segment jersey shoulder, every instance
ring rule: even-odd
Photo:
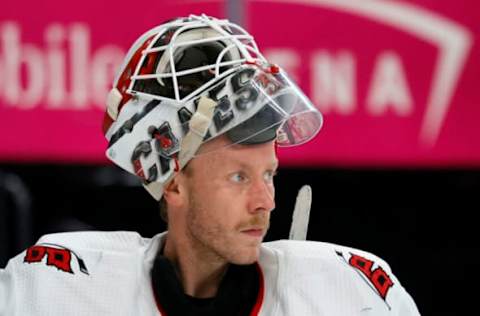
[[[66,247],[95,250],[128,251],[142,246],[148,243],[151,240],[148,238],[144,238],[136,232],[128,231],[82,231],[78,232],[65,232],[49,234],[43,236],[38,240],[36,244],[57,244]]]
[[[142,272],[145,266],[147,250],[156,247],[150,239],[141,237],[137,232],[95,232],[76,232],[49,234],[40,238],[37,243],[10,260],[4,270],[0,270],[0,315],[66,315],[78,308],[88,308],[88,310],[103,310],[107,306],[111,306],[121,314],[126,305],[134,307],[134,302],[129,300],[135,297],[132,293],[137,293],[144,282],[139,279],[147,274]],[[119,295],[126,298],[123,303],[117,302]]]
[[[317,259],[318,260],[328,262],[333,261],[332,263],[337,264],[339,263],[338,259],[342,257],[348,257],[348,254],[355,254],[367,258],[383,265],[389,269],[388,264],[381,258],[369,252],[354,248],[331,243],[315,241],[305,241],[283,240],[278,241],[263,243],[264,248],[286,258],[293,260],[301,260],[307,258]]]
[[[366,251],[345,246],[325,242],[281,240],[273,242],[264,243],[261,252],[263,261],[268,263],[267,266],[274,266],[277,270],[289,275],[283,278],[283,282],[296,282],[299,275],[308,274],[305,280],[315,280],[315,287],[328,287],[329,282],[337,288],[330,290],[350,291],[353,296],[358,295],[368,297],[368,301],[378,302],[396,315],[419,315],[415,303],[392,272],[391,268],[387,262],[376,255]],[[320,280],[329,280],[326,283]],[[337,287],[342,283],[341,289]]]
[[[277,257],[282,264],[294,265],[300,262],[314,262],[316,267],[324,269],[328,268],[341,271],[355,267],[363,266],[363,272],[375,266],[391,273],[391,269],[386,261],[372,253],[362,250],[350,247],[325,242],[307,241],[279,240],[280,241],[269,242],[263,244],[264,253],[268,255]]]
[[[140,249],[149,243],[150,239],[144,238],[135,232],[119,231],[112,232],[90,231],[82,232],[67,232],[48,234],[43,236],[33,245],[9,261],[7,268],[13,268],[16,266],[28,266],[32,267],[37,266],[48,266],[53,267],[60,271],[74,274],[74,265],[81,272],[88,274],[88,269],[85,262],[97,263],[101,257],[113,255],[117,256],[121,255],[125,256]]]

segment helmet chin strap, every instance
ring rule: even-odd
[[[306,240],[308,228],[309,218],[312,199],[312,188],[308,185],[304,185],[299,191],[297,197],[295,207],[293,212],[292,221],[289,237],[290,240]]]
[[[214,100],[204,96],[202,96],[199,100],[197,112],[196,111],[189,121],[189,131],[182,139],[178,158],[180,166],[180,170],[191,160],[203,142],[203,140],[213,119],[214,109],[217,104]]]
[[[180,149],[178,156],[179,170],[180,170],[192,159],[203,142],[203,140],[212,122],[214,111],[217,102],[203,95],[199,100],[197,111],[194,114],[189,121],[189,132],[182,138]],[[160,200],[163,194],[163,188],[172,180],[175,175],[173,172],[163,185],[159,182],[154,181],[144,185],[145,189],[158,201]]]

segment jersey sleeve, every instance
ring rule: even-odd
[[[0,269],[0,316],[6,316],[15,315],[15,300],[17,296],[15,284],[14,280],[15,276],[14,267],[17,263],[16,257],[10,260],[5,269]]]
[[[53,315],[134,315],[139,313],[128,312],[136,303],[138,297],[134,295],[144,282],[140,282],[139,271],[143,268],[144,250],[148,243],[136,233],[122,232],[74,232],[72,233],[60,233],[43,236],[38,242],[10,260],[5,269],[0,269],[0,316]]]
[[[389,265],[384,261],[380,259],[379,265],[384,265],[385,269],[392,279],[393,284],[390,298],[389,298],[392,308],[394,308],[394,313],[399,316],[419,316],[420,314],[416,305],[413,299],[407,291],[393,273]]]
[[[4,309],[7,303],[7,293],[9,292],[8,288],[10,287],[10,277],[5,270],[1,269],[0,270],[0,315],[4,315],[5,313]]]
[[[387,308],[392,315],[401,316],[416,316],[420,315],[417,307],[413,299],[393,273],[391,268],[387,262],[375,255],[361,250],[337,246],[335,250],[337,255],[347,264],[357,272],[358,278],[370,287],[372,296],[379,296],[384,302]]]
[[[43,237],[37,243],[9,260],[5,269],[0,269],[0,316],[12,316],[56,314],[55,312],[61,304],[58,299],[54,301],[53,297],[60,298],[65,298],[74,290],[73,286],[78,279],[84,274],[80,271],[82,267],[72,251],[59,245],[44,243],[45,237]]]
[[[420,315],[414,301],[393,273],[389,265],[382,259],[368,252],[348,247],[323,242],[303,241],[279,241],[267,243],[264,247],[262,262],[265,267],[266,275],[271,287],[276,288],[274,297],[281,297],[283,303],[278,305],[278,309],[282,311],[281,315],[297,314],[300,309],[302,315],[363,315],[380,316],[416,316]]]

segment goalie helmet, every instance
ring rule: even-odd
[[[322,124],[322,116],[309,100],[278,66],[269,63],[259,51],[253,37],[239,26],[228,21],[205,16],[192,15],[186,18],[179,18],[156,27],[141,36],[133,45],[128,52],[108,96],[103,130],[108,142],[107,157],[122,168],[140,177],[146,189],[157,200],[161,200],[164,185],[194,157],[201,144],[223,134],[229,138],[232,144],[255,144],[275,140],[279,146],[290,146],[305,143],[316,135]]]

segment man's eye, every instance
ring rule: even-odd
[[[239,173],[236,173],[231,176],[231,180],[234,182],[240,183],[245,181],[246,179],[246,178],[243,174]]]
[[[264,177],[265,181],[270,182],[272,182],[277,173],[276,171],[267,171],[264,175]]]

